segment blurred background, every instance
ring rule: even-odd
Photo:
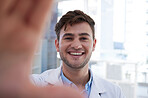
[[[55,25],[62,15],[66,13],[67,11],[74,10],[78,9],[83,11],[89,15],[94,19],[96,23],[95,28],[97,43],[96,48],[91,58],[90,65],[91,69],[97,73],[101,77],[115,83],[121,87],[123,91],[127,98],[148,98],[148,0],[56,0],[53,8],[51,20],[50,22],[47,22],[47,25],[45,35],[37,51],[36,51],[32,69],[32,73],[40,73],[46,70],[60,66],[61,61],[59,55],[56,51],[54,43],[56,36],[54,29]]]

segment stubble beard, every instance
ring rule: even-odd
[[[60,56],[62,61],[69,67],[73,69],[82,69],[89,61],[92,53],[89,53],[91,54],[87,56],[85,60],[84,58],[84,60],[79,66],[75,66],[75,65],[70,63],[66,58],[66,56],[65,58],[62,52],[60,52]]]

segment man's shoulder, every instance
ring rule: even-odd
[[[40,86],[44,86],[49,85],[50,82],[48,81],[52,79],[54,80],[57,78],[58,78],[58,76],[60,72],[60,68],[61,70],[60,66],[59,68],[47,70],[40,74],[32,74],[30,77],[33,84]],[[54,76],[54,79],[53,78]]]
[[[120,89],[120,88],[117,83],[104,78],[99,77],[101,76],[95,75],[94,76],[94,81],[96,84],[97,85],[98,84],[103,86],[103,88],[105,88],[107,90],[114,90],[112,89],[116,90],[118,89],[119,91]]]
[[[115,83],[106,79],[104,79],[98,76],[99,75],[94,75],[93,82],[93,89],[99,91],[97,92],[101,94],[101,96],[104,96],[106,98],[109,96],[111,97],[109,98],[125,98],[125,97],[120,87]]]

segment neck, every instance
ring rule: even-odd
[[[85,88],[85,84],[89,81],[90,76],[89,73],[88,64],[83,67],[84,68],[79,69],[75,69],[71,68],[66,65],[63,65],[62,69],[65,76],[71,81],[79,88],[83,88],[84,89]]]

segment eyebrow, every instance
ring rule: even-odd
[[[69,36],[73,36],[75,35],[71,33],[67,33],[62,36],[64,37]]]
[[[63,37],[70,36],[74,36],[74,34],[70,33],[66,33],[66,35],[65,33]],[[91,36],[87,33],[80,33],[79,36]]]
[[[91,36],[87,33],[82,33],[80,34],[78,35],[80,36]]]

